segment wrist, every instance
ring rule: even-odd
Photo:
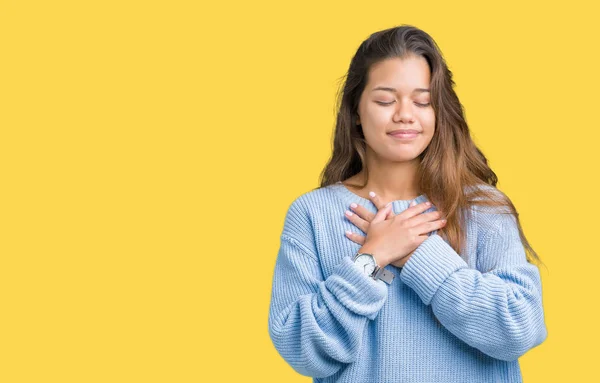
[[[388,260],[387,256],[373,247],[366,244],[362,244],[364,245],[357,251],[360,253],[365,253],[372,254],[374,259],[376,263],[380,268],[384,268],[386,266],[390,263]]]

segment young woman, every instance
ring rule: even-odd
[[[472,140],[461,105],[453,89],[452,75],[432,37],[414,26],[404,25],[374,33],[361,44],[351,62],[343,88],[336,125],[333,154],[322,175],[321,186],[294,199],[285,218],[274,274],[268,323],[270,337],[277,351],[295,371],[319,382],[522,382],[518,358],[546,340],[540,273],[527,257],[526,249],[540,261],[523,234],[516,209],[507,196],[496,188],[497,178]]]

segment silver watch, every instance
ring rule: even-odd
[[[392,272],[389,271],[384,268],[378,266],[373,255],[368,253],[364,253],[358,252],[353,258],[354,264],[358,266],[367,275],[371,277],[376,280],[378,279],[382,280],[388,284],[391,284],[395,276]]]

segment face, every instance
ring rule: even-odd
[[[360,98],[357,123],[361,124],[367,144],[367,152],[391,161],[400,162],[415,160],[426,148],[432,139],[435,127],[435,115],[431,103],[429,88],[430,82],[430,71],[426,60],[420,56],[413,56],[403,59],[395,58],[382,61],[372,66],[369,73],[369,79]],[[415,134],[390,134],[396,130],[406,130],[415,131]]]

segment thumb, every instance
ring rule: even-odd
[[[386,217],[391,210],[392,208],[392,204],[390,203],[383,208],[379,210],[376,214],[374,218],[371,222],[374,223],[384,221]]]

